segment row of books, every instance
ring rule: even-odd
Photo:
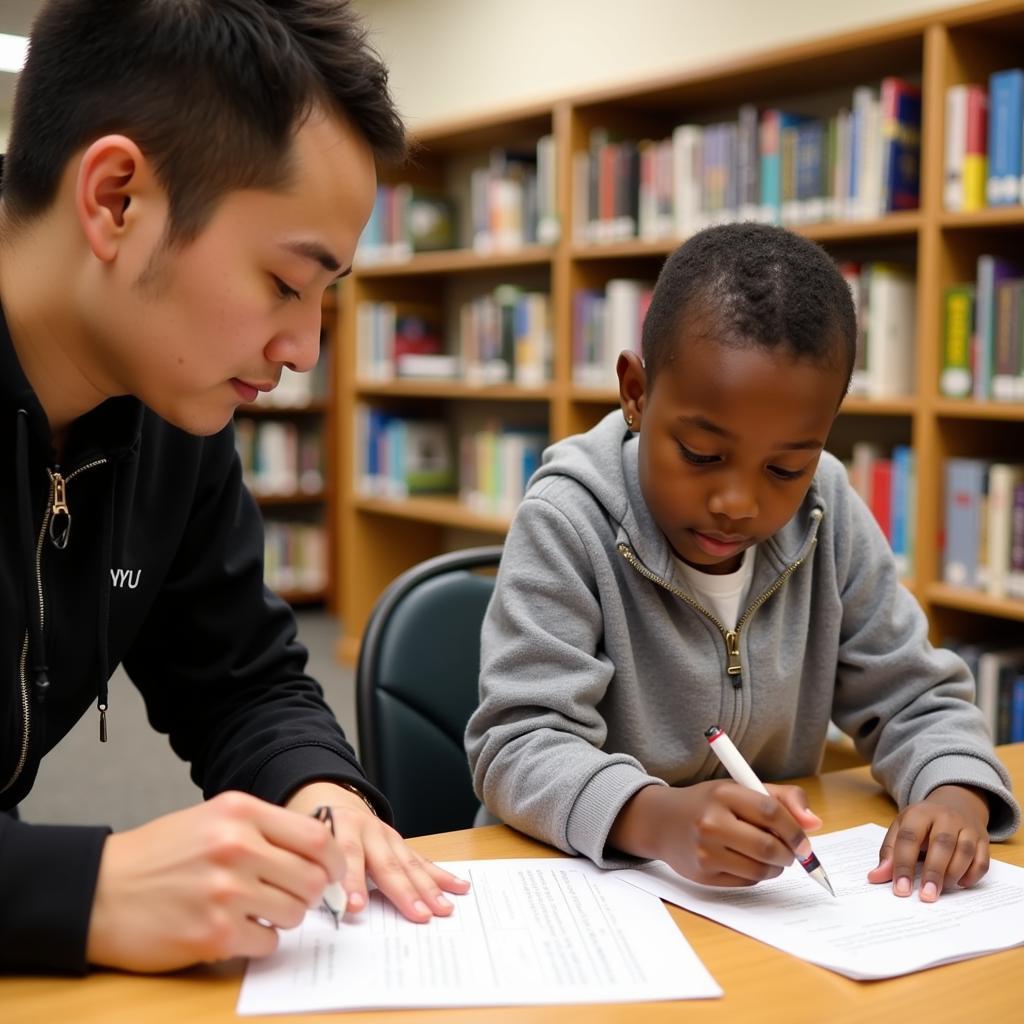
[[[1024,199],[1024,69],[1010,68],[991,73],[987,84],[959,83],[948,88],[945,98],[944,175],[944,206],[949,211],[972,211],[990,206],[1019,205]]]
[[[577,241],[594,242],[685,237],[710,224],[739,220],[761,220],[772,223],[797,224],[833,219],[862,219],[919,206],[921,90],[914,82],[890,76],[879,85],[855,88],[850,106],[825,119],[773,108],[760,110],[749,104],[740,107],[736,120],[705,125],[681,124],[664,140],[619,139],[603,128],[592,131],[588,150],[573,154],[573,233]]]
[[[945,518],[943,548],[943,579],[949,584],[983,591],[995,597],[1024,598],[1024,464],[1003,463],[985,459],[956,457],[945,462]]]
[[[324,486],[324,465],[323,436],[319,425],[301,426],[289,420],[256,420],[240,416],[235,422],[235,439],[245,484],[254,494],[261,496],[320,495]]]
[[[458,312],[458,333],[451,343],[446,342],[443,311],[435,304],[396,302],[361,302],[357,309],[357,366],[363,380],[386,381],[401,378],[461,380],[480,385],[511,383],[524,387],[538,387],[551,379],[552,347],[550,299],[546,293],[526,290],[514,285],[502,285],[461,305]]]
[[[603,291],[580,289],[573,295],[573,327],[572,350],[574,383],[584,386],[608,388],[616,386],[616,361],[621,350],[641,351],[642,326],[653,294],[653,282],[629,279],[611,279]]]
[[[947,397],[1002,401],[1023,401],[1024,395],[1024,262],[984,254],[978,257],[975,282],[954,284],[944,290],[942,368],[940,376],[940,392]]]
[[[362,404],[356,409],[356,481],[361,494],[396,499],[425,494],[456,494],[466,506],[481,514],[511,514],[522,498],[528,480],[539,464],[548,437],[543,430],[488,423],[479,428],[464,430],[456,441],[453,426],[442,420],[399,416]]]
[[[327,580],[327,546],[325,529],[320,525],[297,522],[267,520],[264,524],[265,535],[264,550],[264,582],[273,590],[285,593],[304,593],[319,594],[325,589]]]
[[[855,364],[850,386],[850,395],[871,398],[884,398],[911,395],[915,387],[916,313],[917,288],[913,268],[897,264],[878,262],[842,262],[839,267],[851,290],[857,315],[858,332]]]
[[[484,165],[470,169],[462,186],[447,190],[405,183],[378,185],[375,205],[359,243],[356,259],[363,264],[407,260],[413,253],[467,247],[483,253],[514,250],[530,244],[554,244],[560,235],[556,204],[555,152],[553,135],[541,136],[533,150],[491,149]]]
[[[913,449],[905,445],[897,445],[887,454],[877,445],[867,442],[858,442],[852,446],[851,459],[846,463],[852,487],[868,506],[891,545],[900,577],[912,577],[914,561],[913,527],[916,489],[916,464]]]
[[[947,640],[945,646],[955,651],[966,662],[976,682],[975,702],[981,710],[993,740],[997,744],[1024,741],[1024,647],[994,647],[984,644]]]

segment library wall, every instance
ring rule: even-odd
[[[672,73],[834,33],[955,6],[941,0],[860,0],[855,4],[809,0],[721,0],[713,4],[687,0],[556,0],[429,0],[356,0],[376,45],[391,68],[391,81],[400,108],[413,130],[420,124],[527,104],[564,95],[640,81],[664,73]]]

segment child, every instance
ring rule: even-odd
[[[925,616],[898,579],[891,551],[870,513],[849,486],[844,469],[824,448],[853,367],[856,326],[848,287],[822,248],[780,228],[745,224],[708,229],[672,253],[660,275],[643,331],[643,359],[626,351],[618,359],[621,411],[549,449],[512,524],[482,635],[481,701],[467,728],[467,747],[477,794],[488,810],[516,828],[610,868],[641,858],[663,859],[684,877],[712,885],[748,885],[780,873],[819,822],[798,787],[774,786],[769,800],[728,780],[702,734],[720,724],[765,781],[816,773],[831,718],[847,733],[900,806],[869,878],[910,894],[919,853],[925,851],[920,898],[934,901],[945,887],[974,885],[988,869],[988,841],[1010,836],[1021,816],[973,698],[971,675],[957,656],[929,645]]]

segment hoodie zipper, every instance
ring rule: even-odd
[[[822,513],[819,508],[811,509],[811,515],[815,522],[814,532],[810,541],[810,550],[792,563],[781,573],[771,586],[749,605],[737,622],[735,629],[728,629],[717,616],[689,595],[654,573],[642,563],[625,542],[617,545],[619,552],[640,575],[676,596],[713,623],[723,636],[727,655],[727,673],[733,680],[733,688],[738,689],[742,684],[742,665],[739,644],[741,631],[758,609],[777,592],[804,562],[817,543],[817,529]]]
[[[107,463],[106,457],[85,464],[66,476],[55,470],[47,469],[50,479],[50,488],[45,511],[38,535],[35,552],[35,571],[40,631],[45,629],[45,605],[43,593],[42,564],[43,545],[48,532],[55,546],[61,549],[66,547],[70,531],[71,517],[66,498],[66,484],[85,471]],[[30,638],[30,629],[26,627],[19,664],[21,689],[20,700],[23,724],[22,739],[19,755],[13,774],[0,791],[0,795],[11,788],[19,778],[26,764],[30,738],[31,719],[30,714],[31,699],[27,668],[27,661]],[[53,519],[58,514],[67,518],[62,533],[55,537],[52,529]]]

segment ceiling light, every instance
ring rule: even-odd
[[[24,65],[29,41],[27,37],[12,34],[0,33],[0,71],[14,73],[18,73]]]

